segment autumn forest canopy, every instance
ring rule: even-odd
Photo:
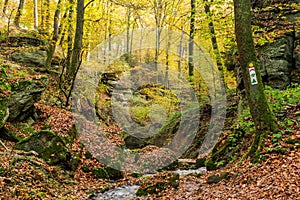
[[[0,199],[232,199],[298,199],[300,192],[300,102],[300,4],[298,0],[121,0],[0,0]]]

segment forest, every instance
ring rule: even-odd
[[[186,199],[190,200],[223,199],[299,199],[300,191],[300,0],[292,0],[115,0],[0,0],[0,199],[81,199],[110,200],[149,199]]]

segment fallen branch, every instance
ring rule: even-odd
[[[4,143],[0,140],[0,144],[7,150],[5,151],[9,151],[11,150],[7,147],[6,147]]]

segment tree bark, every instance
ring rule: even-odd
[[[66,60],[64,64],[65,68],[66,68],[66,72],[67,76],[71,76],[72,75],[71,62],[72,53],[73,45],[73,41],[74,29],[72,21],[73,21],[74,7],[74,0],[69,0],[70,5],[68,17],[68,29],[67,44],[68,42],[67,49],[67,53]]]
[[[245,87],[246,93],[247,98],[250,109],[251,114],[253,118],[256,128],[256,134],[255,139],[252,146],[250,150],[250,155],[259,149],[259,142],[265,133],[271,131],[275,131],[277,127],[276,126],[276,120],[274,116],[269,107],[266,97],[264,93],[264,88],[262,83],[262,79],[260,73],[256,53],[252,36],[251,19],[251,4],[249,0],[234,0],[235,33],[238,47],[239,57],[239,61],[241,65],[241,71]],[[249,74],[249,67],[254,67],[255,69],[257,80],[257,84],[253,84]]]
[[[208,1],[209,0],[204,0],[205,4],[205,12],[209,19],[209,23],[208,25],[210,33],[212,46],[213,48],[216,60],[219,70],[223,70],[219,68],[222,66],[221,58],[219,50],[216,36],[215,31],[214,25],[211,12],[210,9],[210,5]]]
[[[59,0],[57,4],[57,7],[54,15],[53,30],[53,36],[51,41],[50,42],[49,46],[47,50],[47,58],[45,64],[45,68],[48,69],[51,67],[52,58],[54,54],[56,48],[56,44],[59,36],[58,34],[59,28],[59,20],[61,5],[61,0]]]
[[[191,0],[191,8],[190,25],[190,30],[189,49],[188,66],[189,76],[193,76],[194,71],[193,54],[194,43],[195,27],[195,0]]]
[[[33,12],[34,14],[34,29],[36,29],[37,31],[38,27],[38,4],[37,0],[33,0],[34,4]]]
[[[20,26],[20,19],[22,15],[22,13],[24,6],[25,0],[20,0],[19,3],[19,4],[16,15],[14,21],[15,26],[19,28]]]
[[[3,16],[6,16],[7,7],[8,3],[8,0],[5,0],[4,3],[4,4],[2,12],[3,12]]]
[[[77,3],[77,9],[76,26],[76,30],[75,34],[74,43],[72,54],[71,65],[71,77],[69,78],[73,78],[78,67],[80,62],[80,58],[82,47],[83,30],[84,20],[84,0],[78,0]]]

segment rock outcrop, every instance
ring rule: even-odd
[[[270,4],[264,5],[264,7],[258,9],[253,12],[254,37],[255,37],[257,51],[259,59],[259,65],[261,68],[262,77],[264,82],[274,88],[283,89],[291,83],[300,83],[300,39],[299,18],[300,16],[299,1],[290,1],[286,2],[279,0]]]
[[[18,37],[15,36],[11,37],[13,36],[5,38],[5,39],[0,41],[1,51],[2,54],[5,55],[11,60],[28,67],[44,67],[45,62],[47,58],[47,47],[43,40],[36,38],[22,36]],[[64,57],[61,49],[57,48],[53,56],[52,61],[52,65],[60,65],[63,61]],[[26,50],[23,49],[26,48]]]
[[[27,79],[23,79],[15,80],[11,85],[11,94],[10,100],[8,103],[9,114],[8,121],[22,121],[29,117],[34,115],[34,109],[35,111],[34,103],[39,101],[41,97],[42,93],[46,88],[48,83],[48,78],[44,76],[37,76],[39,77],[34,77]]]
[[[261,74],[265,83],[266,83],[272,87],[282,89],[284,88],[292,82],[299,82],[296,77],[293,76],[297,73],[300,73],[300,68],[296,68],[297,65],[300,66],[300,60],[294,56],[299,55],[300,51],[296,51],[295,44],[298,42],[293,34],[288,34],[283,37],[276,40],[272,43],[267,44],[262,47],[258,48],[258,53],[260,56],[259,62],[261,67]]]
[[[43,130],[41,131],[33,134],[29,136],[29,137],[22,140],[14,146],[17,149],[27,151],[34,151],[38,153],[40,157],[50,164],[54,164],[63,163],[69,160],[70,158],[70,154],[67,149],[64,142],[60,136],[59,136],[54,132],[47,130]]]

